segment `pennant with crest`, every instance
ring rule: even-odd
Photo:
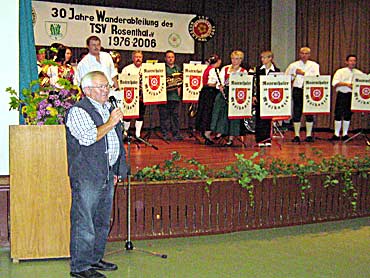
[[[247,72],[239,72],[230,74],[229,83],[228,110],[228,119],[243,119],[252,117],[252,100],[253,80],[253,76],[248,74]]]
[[[323,75],[319,76],[304,76],[303,95],[303,114],[307,114],[311,115],[318,114],[330,114],[331,85],[331,77],[328,75]]]
[[[197,103],[198,101],[200,92],[203,86],[202,83],[203,75],[204,71],[207,67],[207,65],[199,64],[183,64],[183,102],[186,103]]]
[[[370,110],[370,75],[362,74],[355,74],[353,80],[353,84],[352,88],[353,88],[351,103],[351,110],[354,112],[369,112]]]
[[[291,81],[290,76],[285,75],[280,73],[272,73],[265,76],[260,76],[260,115],[262,119],[270,119],[276,117],[282,117],[291,118]]]
[[[120,90],[114,93],[118,103],[122,103],[122,110],[124,115],[124,119],[132,119],[139,118],[139,79],[139,75],[130,75],[121,73],[118,78],[118,82]]]
[[[166,85],[166,72],[164,63],[142,63],[142,73],[143,95],[143,101],[145,105],[163,104],[167,102]]]

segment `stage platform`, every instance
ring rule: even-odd
[[[293,176],[279,177],[276,184],[270,177],[255,185],[253,193],[254,202],[253,206],[248,192],[232,179],[214,181],[207,192],[203,181],[170,181],[150,183],[144,182],[133,182],[131,199],[132,239],[141,239],[167,237],[192,236],[206,234],[224,233],[236,231],[298,225],[368,216],[370,212],[369,183],[367,178],[360,175],[353,175],[352,180],[357,193],[357,207],[354,211],[350,198],[342,192],[342,185],[327,187],[322,186],[324,176],[310,174],[309,179],[312,185],[303,198],[298,178]],[[254,135],[248,135],[235,141],[234,146],[228,147],[216,144],[211,146],[204,145],[204,140],[197,134],[198,140],[182,129],[184,140],[167,142],[159,138],[153,132],[149,142],[159,148],[157,150],[144,144],[130,143],[130,157],[132,174],[145,167],[160,164],[169,159],[174,151],[179,152],[183,159],[194,159],[211,168],[222,168],[236,161],[235,154],[243,154],[248,158],[256,152],[267,161],[271,158],[279,158],[287,162],[302,162],[302,153],[306,157],[317,161],[339,154],[349,157],[368,155],[369,150],[364,139],[359,137],[347,143],[329,141],[333,133],[325,132],[316,132],[314,136],[316,140],[312,143],[292,143],[293,131],[286,131],[283,138],[273,139],[272,147],[260,148],[255,145]],[[125,181],[117,187],[113,211],[113,223],[110,240],[124,240],[127,236],[127,187]],[[9,176],[1,176],[0,181],[0,242],[8,243]]]
[[[364,155],[368,152],[366,140],[360,136],[346,143],[341,141],[333,142],[329,140],[334,133],[328,132],[317,132],[314,134],[315,142],[311,143],[304,142],[305,136],[305,132],[301,132],[303,142],[299,143],[294,143],[290,140],[295,136],[292,131],[286,131],[283,138],[275,138],[272,142],[272,147],[267,147],[261,148],[255,145],[255,138],[253,134],[249,134],[243,137],[235,138],[233,147],[224,147],[225,141],[210,146],[204,144],[204,140],[199,134],[195,134],[197,139],[192,136],[186,131],[182,130],[182,134],[185,140],[179,142],[174,140],[167,142],[152,133],[151,137],[148,142],[158,147],[158,151],[141,143],[137,144],[131,143],[131,160],[132,173],[134,174],[140,169],[146,166],[150,166],[161,163],[165,160],[171,158],[171,153],[175,151],[179,152],[183,158],[188,159],[194,158],[201,163],[213,168],[221,168],[235,161],[235,154],[244,154],[247,158],[256,152],[259,152],[260,156],[265,158],[272,157],[279,158],[287,162],[297,162],[301,161],[300,154],[304,153],[306,157],[317,161],[338,154],[348,157],[353,157],[357,155]],[[317,151],[321,152],[320,156],[317,155]],[[145,135],[145,130],[142,135]],[[242,142],[244,140],[244,147]]]

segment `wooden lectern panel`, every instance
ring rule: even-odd
[[[12,260],[51,258],[69,257],[70,222],[69,217],[71,198],[70,186],[67,171],[67,161],[65,127],[61,126],[10,126],[10,212],[11,234],[11,256]]]

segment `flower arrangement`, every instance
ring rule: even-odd
[[[35,80],[29,83],[29,87],[22,90],[23,97],[21,99],[15,90],[10,87],[5,90],[10,94],[10,110],[19,110],[24,117],[27,125],[53,125],[64,124],[64,119],[66,111],[77,101],[81,98],[82,94],[78,86],[72,84],[68,80],[62,79],[58,79],[58,87],[48,86],[50,87],[44,87],[40,86],[40,80]]]

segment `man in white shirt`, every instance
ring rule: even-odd
[[[356,55],[351,54],[346,57],[346,67],[338,69],[334,74],[332,84],[336,91],[337,95],[334,116],[335,114],[334,123],[334,134],[331,140],[336,141],[340,140],[340,132],[342,125],[342,117],[343,119],[343,127],[342,140],[344,141],[349,138],[348,131],[352,114],[351,109],[352,87],[353,78],[354,74],[363,74],[360,70],[356,69],[357,58]]]
[[[295,136],[292,142],[300,142],[300,135],[301,119],[303,107],[303,88],[304,76],[316,76],[320,75],[319,66],[316,62],[309,60],[311,52],[310,48],[306,47],[302,47],[299,52],[300,60],[297,61],[290,64],[286,70],[285,75],[291,75],[293,83],[293,121]],[[306,142],[313,142],[312,132],[313,124],[313,115],[306,115]]]
[[[141,68],[143,60],[143,55],[142,51],[134,51],[132,54],[132,59],[133,63],[123,68],[122,73],[120,74],[131,75],[138,75],[139,77],[139,82],[140,86],[139,93],[139,116],[140,117],[135,120],[135,137],[140,138],[145,112],[145,106],[143,102],[142,81],[142,75]],[[130,127],[130,120],[124,120],[124,127],[125,133],[127,133]]]
[[[103,52],[101,50],[101,40],[96,36],[91,36],[87,38],[86,42],[89,52],[79,63],[77,67],[77,81],[79,85],[83,77],[88,73],[94,71],[102,71],[106,76],[108,80],[110,86],[118,89],[117,75],[118,74],[114,66],[113,60],[109,53]]]

